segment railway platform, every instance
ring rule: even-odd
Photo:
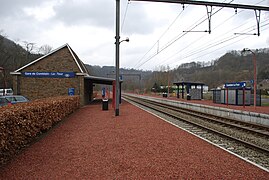
[[[194,110],[202,112],[211,114],[230,118],[248,122],[260,124],[265,126],[269,126],[269,106],[262,106],[264,107],[257,106],[256,108],[252,106],[240,106],[230,105],[220,104],[216,104],[211,101],[207,100],[191,100],[179,99],[175,97],[169,97],[169,98],[156,95],[142,95],[130,93],[127,93],[127,95],[138,96],[142,98],[153,99],[155,99],[155,101],[162,102],[168,102],[177,106]]]
[[[146,94],[148,95],[144,95],[146,96],[150,96],[158,98],[165,99],[174,100],[186,103],[198,104],[203,105],[214,107],[227,108],[225,109],[235,110],[251,112],[255,113],[268,114],[269,116],[269,106],[256,106],[256,108],[253,106],[249,106],[231,105],[221,104],[213,103],[213,101],[211,100],[189,100],[180,98],[172,97],[166,98],[168,97],[164,97],[157,95],[152,94],[150,95]],[[132,94],[131,92],[130,94]]]
[[[100,103],[85,106],[81,108],[60,124],[51,130],[41,139],[24,150],[5,166],[0,169],[0,179],[269,179],[269,172],[263,170],[258,167],[231,154],[193,135],[186,132],[143,110],[125,101],[120,106],[120,116],[115,117],[114,112],[110,105],[108,111],[103,111]]]

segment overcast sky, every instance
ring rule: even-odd
[[[122,42],[120,46],[121,50],[120,67],[150,70],[154,70],[163,65],[173,68],[183,63],[195,61],[210,61],[222,56],[228,51],[233,50],[241,50],[244,48],[256,49],[269,47],[269,12],[261,12],[261,36],[247,35],[234,35],[234,33],[257,33],[256,18],[253,10],[244,10],[238,9],[236,14],[234,9],[230,9],[226,8],[222,9],[215,7],[212,12],[211,34],[203,32],[195,32],[183,33],[183,31],[203,31],[208,30],[208,24],[206,7],[202,6],[193,6],[185,5],[184,11],[181,4],[171,4],[147,2],[140,2],[121,0],[121,40],[129,36],[130,42]],[[55,49],[67,43],[70,45],[83,62],[91,65],[110,66],[115,66],[115,0],[46,0],[42,1],[32,0],[1,0],[0,11],[0,31],[9,38],[21,44],[25,41],[33,43],[38,47],[47,44],[51,46]],[[231,3],[269,6],[269,0],[235,0]],[[232,0],[218,0],[218,2],[223,2],[228,3]]]

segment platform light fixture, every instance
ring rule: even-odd
[[[130,41],[128,37],[126,37],[126,39],[120,41],[119,43],[124,42],[124,41],[129,42]]]

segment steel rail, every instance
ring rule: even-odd
[[[129,100],[137,103],[147,107],[154,110],[162,113],[166,115],[180,120],[191,124],[198,127],[206,130],[207,131],[211,131],[209,132],[215,133],[226,138],[228,138],[237,142],[239,142],[239,143],[249,147],[250,148],[254,148],[262,152],[269,153],[269,149],[264,148],[249,142],[234,137],[218,131],[208,127],[202,125],[191,121],[187,120],[186,119],[174,114],[172,114],[165,109],[160,109],[160,106],[156,107],[151,107],[153,106],[149,104],[151,103],[141,102],[144,100],[135,100],[134,97],[130,98],[131,97],[124,96],[124,98],[129,99]]]
[[[269,128],[267,127],[252,123],[244,122],[239,121],[225,117],[221,117],[214,115],[205,113],[183,108],[176,107],[171,105],[159,102],[155,102],[148,100],[143,99],[151,103],[160,104],[165,107],[171,109],[175,111],[178,111],[193,116],[215,122],[227,125],[231,127],[236,127],[234,128],[242,129],[249,132],[253,133],[254,131],[257,135],[258,134],[265,136],[269,138]],[[251,128],[247,126],[252,126],[253,128],[249,129]],[[263,131],[259,131],[262,127]],[[219,120],[220,118],[224,120]],[[223,121],[226,120],[228,121]],[[226,122],[229,121],[231,122]],[[242,125],[237,125],[240,124]],[[265,131],[267,132],[262,132]],[[254,126],[256,127],[253,127]]]

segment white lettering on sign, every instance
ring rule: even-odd
[[[71,78],[75,77],[75,73],[73,72],[23,72],[22,74],[26,77],[30,77],[45,78]]]
[[[47,76],[51,73],[45,72],[36,72],[36,74],[34,75],[41,76]]]

